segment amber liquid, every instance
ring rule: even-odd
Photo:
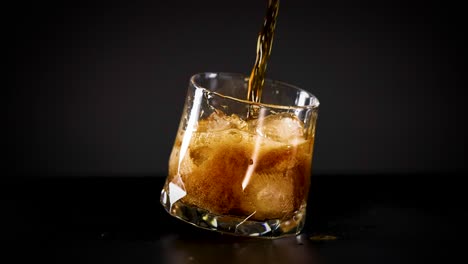
[[[279,4],[279,0],[268,0],[268,5],[266,15],[265,15],[263,27],[259,33],[257,43],[257,51],[256,60],[253,68],[251,72],[249,81],[248,85],[248,89],[247,100],[259,103],[261,100],[262,91],[264,84],[266,68],[267,68],[267,63],[271,53],[274,34],[278,14]]]
[[[218,215],[228,215],[260,221],[265,221],[269,219],[288,219],[292,217],[305,205],[309,184],[313,143],[313,139],[305,139],[301,122],[292,115],[287,113],[266,116],[260,124],[254,119],[246,122],[236,115],[226,115],[221,112],[215,112],[206,119],[199,121],[197,131],[190,134],[188,148],[184,150],[182,143],[186,139],[183,133],[178,134],[171,155],[169,165],[169,182],[178,185],[186,194],[180,199],[185,204],[207,210],[211,213]],[[296,131],[291,138],[282,138],[275,133],[267,134],[282,125],[287,129]],[[262,131],[263,136],[257,135],[258,131]]]

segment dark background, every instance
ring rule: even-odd
[[[8,81],[3,137],[5,167],[13,175],[165,175],[169,156],[177,129],[190,76],[197,72],[216,71],[249,73],[255,59],[256,37],[263,21],[267,1],[212,1],[208,0],[188,1],[73,1],[62,3],[38,1],[32,3],[22,2],[2,10],[9,17],[4,25],[4,54],[11,59],[6,71]],[[282,0],[274,45],[267,76],[294,84],[314,93],[321,102],[317,131],[313,172],[321,174],[354,174],[444,172],[466,172],[466,138],[464,96],[465,80],[461,79],[465,31],[462,7],[449,3],[378,1],[292,1]]]

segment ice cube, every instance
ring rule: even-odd
[[[241,202],[241,207],[244,212],[248,214],[255,213],[251,218],[257,220],[281,218],[293,212],[295,208],[295,203],[294,180],[290,177],[286,177],[281,173],[255,173],[252,177],[252,179],[249,184],[245,189],[243,198]]]
[[[212,154],[213,150],[210,147],[206,146],[202,146],[198,147],[192,148],[190,150],[190,156],[194,165],[199,166],[204,162],[209,159]]]
[[[227,117],[227,119],[230,123],[231,124],[231,128],[236,128],[240,130],[246,131],[247,127],[248,127],[247,122],[242,119],[238,116],[234,114],[231,114],[231,115]]]
[[[213,112],[208,118],[199,121],[197,130],[200,132],[223,130],[229,128],[230,124],[229,120],[226,119],[226,115],[222,112]]]
[[[224,130],[232,128],[240,129],[241,130],[245,130],[248,124],[238,116],[234,114],[227,115],[221,111],[214,111],[209,117],[204,120],[201,120],[198,125],[198,131],[217,131]]]
[[[297,141],[297,139],[302,138],[304,133],[303,124],[297,117],[290,113],[279,113],[281,114],[270,115],[261,119],[257,120],[257,122],[255,130],[257,134],[265,138],[280,142],[288,143]]]

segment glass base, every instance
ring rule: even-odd
[[[191,205],[185,204],[179,200],[175,202],[171,202],[168,194],[163,188],[161,195],[161,203],[169,214],[177,218],[193,225],[197,227],[226,234],[247,237],[257,237],[261,238],[274,239],[287,236],[298,235],[301,231],[305,223],[306,207],[304,204],[291,218],[284,219],[272,219],[264,221],[256,221],[248,220],[249,217],[241,217],[229,215],[219,215],[211,213],[204,209]]]

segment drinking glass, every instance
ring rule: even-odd
[[[265,79],[260,102],[246,101],[249,78],[241,74],[229,73],[200,73],[191,77],[182,116],[169,161],[168,175],[159,200],[170,215],[201,228],[234,235],[267,238],[278,238],[283,236],[299,234],[304,226],[308,193],[310,184],[312,158],[319,101],[315,96],[305,90],[283,82]]]

